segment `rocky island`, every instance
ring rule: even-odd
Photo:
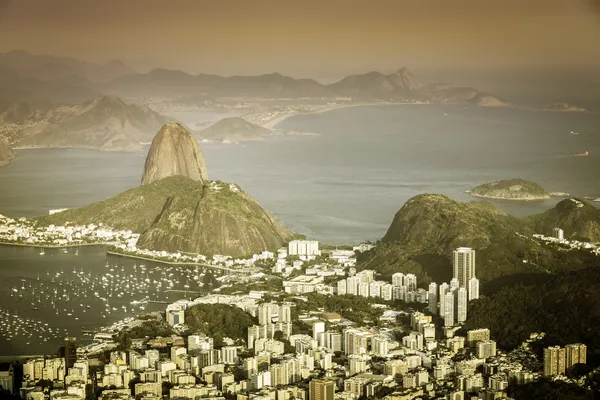
[[[106,200],[84,207],[72,209],[38,219],[38,223],[45,225],[52,224],[63,225],[67,223],[82,224],[101,223],[114,229],[127,229],[140,234],[137,248],[160,251],[197,253],[207,255],[221,254],[235,257],[259,253],[268,249],[276,249],[291,238],[291,234],[254,200],[237,185],[216,181],[208,181],[205,164],[200,147],[189,131],[179,124],[171,123],[162,127],[154,139],[144,168],[142,185],[126,191]]]
[[[545,111],[566,112],[588,112],[588,110],[583,107],[576,105],[570,104],[566,102],[557,102],[552,104],[545,108]]]
[[[229,118],[226,118],[219,121],[198,133],[198,137],[203,140],[216,141],[225,141],[236,142],[252,140],[260,140],[273,134],[271,130],[261,126],[257,125],[239,117],[233,117]]]
[[[7,145],[3,140],[0,140],[0,167],[6,166],[10,164],[10,160],[14,157],[14,153],[13,152]]]
[[[551,196],[545,189],[536,183],[520,179],[512,179],[508,180],[504,180],[496,181],[480,185],[471,190],[471,195],[477,197],[492,199],[529,201],[534,200],[540,200],[549,199]]]

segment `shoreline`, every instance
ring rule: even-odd
[[[279,124],[292,116],[301,115],[321,114],[326,112],[333,111],[339,109],[358,107],[378,106],[387,105],[418,105],[420,104],[404,103],[386,102],[368,103],[360,102],[362,103],[357,103],[339,104],[328,106],[318,110],[301,112],[297,111],[285,113],[278,117],[272,120],[259,125],[263,127],[272,130]]]
[[[25,243],[5,242],[0,241],[0,245],[7,246],[12,246],[25,247],[51,249],[72,248],[79,247],[100,246],[105,247],[107,243],[84,243],[78,244],[56,245],[51,245],[29,244]]]
[[[124,153],[136,153],[144,149],[141,145],[139,149],[107,149],[99,147],[89,146],[68,146],[65,145],[61,146],[19,146],[11,148],[14,150],[34,150],[41,149],[39,150],[50,149],[77,149],[94,150],[103,152]]]
[[[527,198],[509,198],[493,196],[485,195],[481,195],[477,194],[469,193],[472,197],[474,197],[486,199],[498,200],[519,201],[524,202],[549,200],[553,198],[552,196],[545,197]]]
[[[248,271],[233,269],[228,267],[216,266],[208,264],[203,263],[187,262],[181,262],[160,260],[142,256],[132,255],[106,250],[106,254],[123,257],[136,259],[164,264],[170,265],[195,266],[200,266],[204,267],[217,269],[232,272],[240,272],[249,273]]]

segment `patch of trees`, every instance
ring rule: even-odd
[[[581,342],[588,346],[588,364],[600,365],[600,268],[589,268],[559,275],[536,285],[518,285],[504,289],[494,295],[474,301],[470,307],[466,328],[471,329],[486,327],[491,329],[492,336],[502,348],[515,348],[534,332],[546,332],[543,346],[554,345],[562,345]]]
[[[235,339],[245,339],[247,335],[247,331],[248,327],[257,323],[257,320],[249,314],[236,307],[224,304],[199,304],[189,308],[186,312],[186,323],[192,331],[196,331],[204,333],[209,336],[213,337],[216,346],[221,346],[223,337],[229,337]]]

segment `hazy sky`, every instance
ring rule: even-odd
[[[156,65],[188,71],[227,74],[258,74],[276,71],[296,76],[323,77],[370,70],[391,71],[403,66],[415,68],[430,67],[480,67],[586,65],[600,66],[600,15],[592,5],[593,0],[265,0],[38,0],[0,0],[0,52],[21,49],[36,53],[70,56],[100,62],[119,57],[138,68]]]

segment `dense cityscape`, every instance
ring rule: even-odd
[[[385,398],[389,400],[439,398],[456,400],[509,398],[510,389],[543,378],[583,384],[567,377],[572,368],[586,363],[587,346],[578,342],[544,348],[541,358],[533,349],[544,336],[544,332],[530,332],[530,338],[515,349],[500,349],[487,326],[467,330],[464,325],[470,308],[480,297],[476,268],[476,250],[457,247],[452,256],[452,279],[448,282],[432,282],[426,287],[419,287],[415,274],[394,273],[389,281],[379,279],[373,270],[356,270],[356,256],[375,245],[365,243],[351,248],[320,250],[318,241],[294,240],[275,253],[265,252],[248,260],[233,260],[229,257],[215,257],[205,264],[244,268],[265,277],[249,281],[241,278],[222,285],[206,281],[212,290],[204,296],[180,300],[167,305],[164,312],[135,315],[93,333],[93,341],[80,344],[75,337],[67,337],[58,354],[25,360],[22,366],[3,362],[0,381],[3,388],[26,399],[40,400],[47,399],[75,400],[97,397],[103,399],[159,399],[163,397],[197,399],[334,399]],[[106,240],[122,239],[124,249],[135,250],[135,241],[130,241],[129,233],[114,233],[91,226],[86,229],[53,227],[41,232],[74,232],[78,239],[102,236]],[[25,222],[5,219],[2,240],[42,236],[47,244],[49,233],[28,235]],[[564,241],[561,230],[556,228],[550,242]],[[17,380],[16,367],[23,370]]]

